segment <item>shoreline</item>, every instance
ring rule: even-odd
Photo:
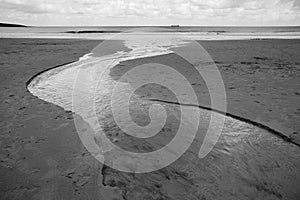
[[[109,39],[113,36],[108,35],[97,37],[76,37],[75,33],[73,37],[69,36],[52,36],[54,37],[35,36],[29,37],[31,36],[25,37],[15,37],[11,36],[5,37],[0,36],[0,39],[30,39],[35,40],[33,39],[40,40],[44,39],[47,40],[77,40],[90,41],[95,40],[93,41],[110,40],[116,40],[114,39]],[[193,35],[189,35],[184,37],[187,37],[187,39],[192,40],[199,42],[216,42],[221,41],[219,42],[226,41],[224,42],[229,41],[227,42],[234,41],[270,41],[275,40],[273,41],[280,40],[288,40],[286,41],[293,40],[300,40],[300,36],[298,37],[292,38],[294,37],[288,38],[281,37],[275,38],[262,38],[258,37],[248,38],[209,38],[205,39],[193,38],[192,39]],[[119,40],[123,40],[121,39],[116,39]]]

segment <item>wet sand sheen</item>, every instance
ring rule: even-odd
[[[248,196],[259,199],[268,198],[294,198],[298,195],[297,188],[299,169],[299,150],[297,146],[286,142],[265,130],[237,120],[227,118],[225,128],[219,141],[212,152],[205,158],[200,161],[197,157],[197,153],[202,140],[201,135],[195,141],[188,151],[178,160],[170,166],[162,170],[148,174],[133,175],[119,172],[107,167],[102,168],[103,183],[113,187],[117,187],[126,192],[127,198],[135,198],[140,195],[143,197],[157,195],[172,199],[198,199],[204,197],[217,199],[218,194],[223,193],[222,198],[241,198]],[[167,110],[170,120],[161,132],[159,137],[146,141],[137,140],[124,134],[116,125],[111,117],[111,112],[108,106],[109,102],[102,98],[96,103],[99,103],[98,117],[101,127],[105,134],[122,147],[132,151],[150,151],[161,147],[176,131],[176,125],[178,121],[178,105],[170,105],[170,103],[161,101]],[[70,72],[60,69],[59,73],[43,75],[42,81],[32,87],[38,89],[32,93],[41,98],[61,106],[70,111],[70,104],[65,103],[66,99],[56,96],[57,92],[69,96],[65,89],[67,85],[59,85],[70,82],[60,78],[65,77],[62,73],[66,73],[70,79]],[[161,95],[172,98],[171,94],[163,88],[151,85],[138,94],[133,101],[136,109],[133,110],[133,117],[142,124],[148,124],[141,119],[147,119],[147,110],[151,104],[150,98],[160,99]],[[130,61],[120,63],[107,74],[106,86],[112,86],[115,78],[123,74],[126,67],[131,67]],[[201,110],[203,118],[202,131],[205,132],[210,113],[209,111]],[[78,63],[74,63],[65,70],[75,70]],[[102,97],[108,96],[109,91],[100,90]],[[130,184],[133,180],[135,183],[123,188],[123,184]],[[164,56],[156,56],[156,59],[164,59]],[[49,97],[49,87],[53,93]],[[152,60],[155,58],[151,57],[145,59]],[[85,73],[89,74],[89,70],[84,70]],[[136,185],[142,185],[138,190]],[[37,85],[42,82],[42,87]],[[114,76],[110,76],[117,71]],[[276,173],[276,178],[272,176]],[[150,96],[147,92],[151,92]]]

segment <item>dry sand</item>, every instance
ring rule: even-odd
[[[43,101],[31,95],[26,89],[26,82],[33,76],[41,71],[57,65],[74,61],[97,45],[97,41],[7,39],[1,39],[1,79],[1,115],[0,194],[1,199],[162,199],[298,199],[300,195],[297,186],[299,182],[299,147],[276,137],[276,149],[256,149],[258,142],[249,144],[245,141],[236,148],[239,152],[233,152],[224,159],[217,150],[200,162],[194,153],[193,147],[179,160],[167,168],[148,174],[132,174],[118,172],[108,167],[104,167],[89,155],[81,143],[74,126],[72,113],[66,112],[59,107]],[[216,62],[224,79],[228,100],[228,112],[267,125],[291,138],[296,144],[299,140],[299,129],[300,107],[299,103],[300,41],[294,40],[268,40],[264,41],[234,41],[200,42]],[[167,55],[124,62],[110,71],[111,75],[117,77],[129,68],[142,63],[158,61],[180,66],[184,64],[172,55]],[[209,97],[202,82],[195,80],[194,86],[203,105],[209,105]],[[121,144],[130,149],[148,147],[125,139]],[[107,134],[112,136],[118,132],[113,126],[108,118],[104,123],[107,129]],[[151,97],[164,98],[150,91],[154,88],[148,88],[146,93],[139,93],[146,98]],[[267,135],[259,139],[269,146]],[[283,154],[287,148],[293,155]],[[276,156],[276,151],[280,152],[284,157]],[[244,153],[244,157],[234,157],[240,155]],[[271,153],[267,157],[263,153]]]

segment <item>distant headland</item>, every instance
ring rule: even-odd
[[[28,26],[20,24],[16,24],[4,23],[0,23],[0,27],[28,27]]]

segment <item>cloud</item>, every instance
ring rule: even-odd
[[[178,20],[185,20],[185,23],[189,23],[199,25],[195,23],[216,23],[219,25],[226,22],[229,24],[237,24],[244,25],[244,23],[253,24],[260,24],[263,22],[278,23],[278,20],[283,23],[287,23],[299,21],[300,15],[300,0],[209,0],[120,0],[66,0],[62,1],[58,0],[0,0],[0,10],[12,10],[16,13],[25,13],[33,15],[46,15],[50,18],[59,18],[59,17],[79,19],[90,19],[91,22],[102,19],[100,18],[111,19],[119,19],[119,21],[131,23],[133,18],[140,23],[144,22],[149,24],[158,23],[167,23]],[[3,14],[0,14],[0,18],[4,18]]]
[[[21,12],[31,13],[34,14],[49,13],[56,12],[57,10],[54,6],[53,4],[47,4],[45,3],[39,4],[38,1],[34,1],[30,0],[26,1],[22,0],[0,0],[0,5],[2,9],[4,9],[3,8]]]

